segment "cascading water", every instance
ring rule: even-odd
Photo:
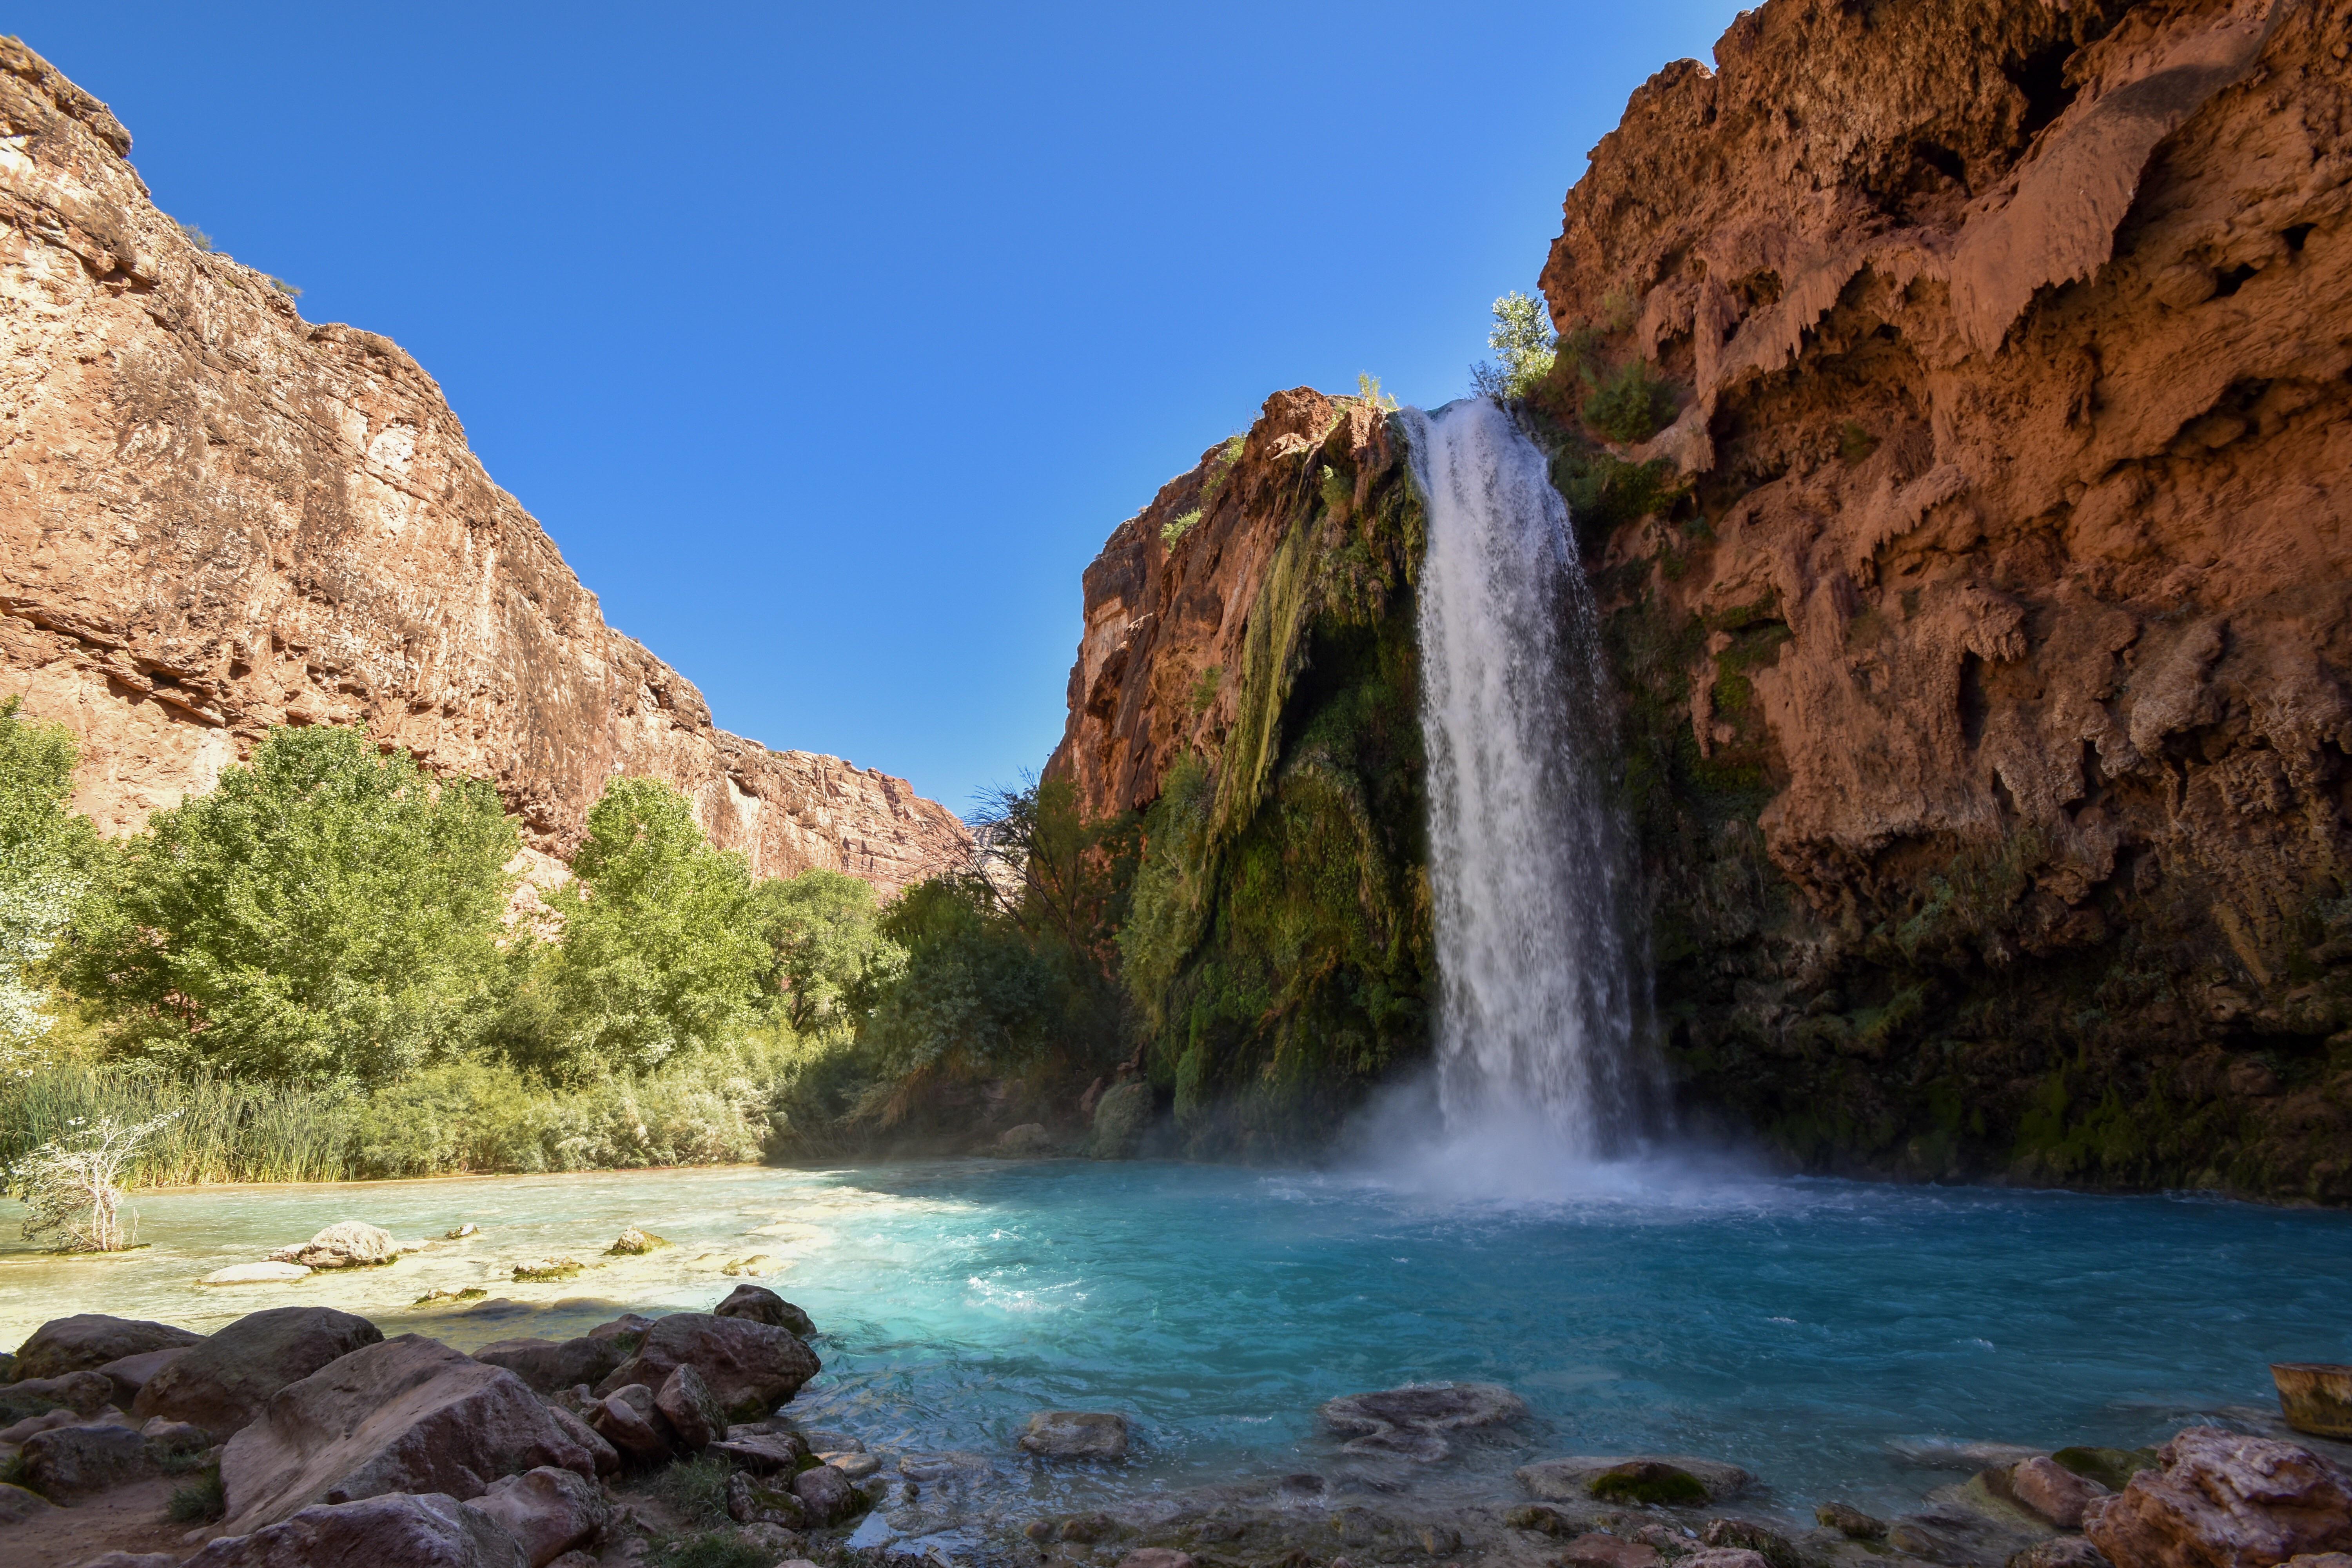
[[[1643,997],[1630,948],[1626,838],[1607,793],[1609,694],[1592,595],[1579,561],[1567,505],[1549,480],[1546,457],[1501,408],[1482,396],[1402,416],[1430,524],[1418,604],[1437,955],[1441,982],[1436,1085],[1449,1141],[1502,1161],[1538,1153],[1546,1162],[1585,1163],[1624,1152],[1634,1141],[1650,1077],[1636,1056],[1633,1022]]]

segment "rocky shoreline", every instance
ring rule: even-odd
[[[1334,1448],[1319,1469],[1174,1490],[1118,1484],[1139,1436],[1118,1411],[1039,1410],[1002,1453],[892,1451],[794,1418],[793,1398],[820,1370],[818,1325],[772,1290],[742,1283],[706,1310],[621,1314],[570,1338],[499,1339],[469,1353],[325,1306],[279,1307],[249,1313],[211,1332],[90,1313],[51,1320],[0,1363],[0,1560],[31,1568],[247,1568],[366,1561],[372,1568],[770,1568],[773,1564],[999,1563],[1044,1568],[1360,1568],[1377,1563],[1549,1568],[1840,1568],[1920,1563],[1961,1568],[2352,1568],[2352,1447],[2197,1425],[2152,1450],[1944,1443],[1909,1458],[1967,1479],[1927,1489],[1911,1510],[1883,1521],[1840,1500],[1797,1517],[1746,1468],[1691,1454],[1546,1455],[1527,1404],[1497,1384],[1433,1383],[1336,1398],[1318,1412]],[[368,1227],[340,1225],[297,1249],[320,1260],[367,1251]],[[1517,1465],[1482,1489],[1469,1459]]]

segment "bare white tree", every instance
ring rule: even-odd
[[[100,1117],[92,1127],[47,1142],[21,1159],[11,1173],[10,1186],[27,1206],[22,1233],[26,1240],[52,1239],[52,1250],[62,1252],[106,1252],[126,1249],[136,1228],[123,1226],[121,1174],[136,1156],[142,1144],[179,1114],[175,1111],[139,1123],[127,1125],[110,1116]]]

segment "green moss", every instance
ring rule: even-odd
[[[1603,375],[1586,371],[1589,394],[1580,411],[1586,424],[1619,445],[1635,445],[1648,440],[1675,418],[1675,407],[1672,389],[1648,361],[1637,358]]]
[[[1195,507],[1171,520],[1162,526],[1161,536],[1164,545],[1172,546],[1189,532],[1202,520],[1202,509]]]
[[[1654,1506],[1696,1506],[1708,1500],[1705,1487],[1694,1475],[1675,1467],[1653,1461],[1634,1461],[1605,1470],[1588,1483],[1588,1493],[1596,1500]]]
[[[1603,452],[1570,445],[1556,454],[1551,466],[1552,481],[1569,503],[1586,557],[1598,557],[1608,536],[1623,525],[1671,509],[1688,493],[1687,487],[1677,482],[1674,465],[1663,458],[1634,464]]]
[[[1213,665],[1203,669],[1196,681],[1190,699],[1191,711],[1196,718],[1204,713],[1214,702],[1221,688],[1223,674],[1222,666]]]

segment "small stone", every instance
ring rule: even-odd
[[[1052,1521],[1032,1521],[1024,1529],[1024,1533],[1030,1541],[1042,1544],[1057,1539],[1057,1527]]]
[[[1872,1540],[1883,1538],[1888,1529],[1885,1522],[1849,1504],[1840,1501],[1822,1503],[1814,1511],[1818,1522],[1853,1540]]]
[[[698,1452],[723,1436],[728,1429],[727,1412],[691,1364],[681,1364],[671,1373],[656,1394],[656,1407],[667,1420],[686,1452]]]
[[[723,1266],[720,1271],[724,1276],[732,1277],[760,1272],[764,1265],[771,1261],[769,1255],[754,1254],[747,1257],[732,1260]]]
[[[1541,1504],[1528,1504],[1515,1508],[1505,1515],[1505,1523],[1511,1528],[1532,1531],[1552,1536],[1571,1536],[1580,1532],[1581,1526],[1554,1508]]]
[[[1802,1568],[1802,1560],[1791,1541],[1769,1526],[1752,1520],[1720,1518],[1707,1521],[1699,1537],[1708,1548],[1748,1550],[1761,1555],[1772,1568]]]
[[[447,1303],[451,1304],[485,1300],[488,1291],[480,1288],[467,1288],[459,1290],[437,1289],[429,1291],[416,1299],[413,1304],[418,1307]]]
[[[1118,1568],[1194,1568],[1194,1559],[1189,1554],[1178,1550],[1160,1548],[1143,1548],[1127,1553],[1120,1561]]]
[[[477,1236],[479,1232],[478,1226],[471,1222],[467,1222],[444,1232],[444,1240],[457,1240],[468,1238]]]
[[[2112,1568],[2104,1555],[2082,1535],[2067,1534],[2051,1538],[2013,1554],[2005,1568]],[[2342,1568],[2352,1568],[2352,1558],[2338,1558]],[[2308,1558],[2293,1560],[2309,1565],[2317,1561]]]
[[[193,1347],[178,1346],[137,1353],[110,1362],[96,1370],[109,1380],[112,1387],[114,1404],[127,1410],[146,1384]]]
[[[288,1283],[306,1278],[313,1271],[309,1265],[287,1261],[268,1261],[232,1266],[217,1270],[203,1278],[200,1283],[208,1287]]]
[[[1018,1441],[1019,1447],[1032,1455],[1051,1459],[1115,1461],[1126,1458],[1129,1446],[1129,1426],[1126,1416],[1113,1413],[1045,1411],[1033,1415]]]
[[[1094,1544],[1111,1538],[1118,1530],[1117,1522],[1107,1513],[1097,1511],[1070,1516],[1060,1522],[1057,1534],[1061,1541],[1086,1544]]]
[[[576,1278],[585,1267],[575,1259],[564,1257],[527,1259],[513,1264],[511,1276],[514,1282],[555,1282]]]
[[[869,1454],[859,1453],[831,1453],[818,1456],[823,1462],[839,1470],[853,1480],[862,1479],[878,1472],[881,1468],[880,1461]]]
[[[2002,1490],[2017,1503],[2062,1531],[2078,1531],[2082,1526],[2086,1507],[2094,1499],[2110,1495],[2107,1489],[2048,1458],[2038,1458],[2019,1462],[2007,1472]]]
[[[0,1483],[0,1525],[16,1524],[54,1510],[56,1506],[31,1490],[13,1484]]]
[[[811,1457],[807,1446],[796,1434],[755,1432],[738,1426],[730,1428],[727,1437],[711,1445],[706,1451],[724,1458],[737,1468],[761,1475],[797,1473],[803,1460]]]
[[[1767,1558],[1756,1551],[1740,1548],[1708,1548],[1683,1555],[1675,1560],[1676,1568],[1770,1568]]]
[[[630,1226],[624,1229],[614,1242],[607,1250],[607,1256],[638,1256],[647,1254],[670,1245],[665,1238],[635,1226]]]

